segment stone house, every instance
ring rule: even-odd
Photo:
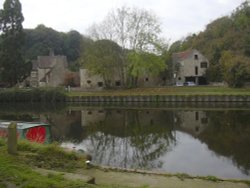
[[[193,82],[197,85],[203,85],[207,84],[207,80],[205,75],[206,71],[209,66],[209,62],[207,58],[202,55],[198,50],[192,49],[194,50],[188,50],[183,52],[175,53],[172,55],[173,69],[173,83],[176,84],[182,84],[185,82]]]
[[[64,84],[65,75],[67,71],[67,67],[68,65],[66,56],[56,56],[52,53],[48,56],[38,56],[37,60],[32,61],[32,70],[30,76],[30,86],[33,87],[45,87],[43,86],[56,87]]]
[[[80,87],[83,89],[88,89],[101,90],[105,88],[105,83],[103,77],[101,75],[97,75],[93,74],[87,69],[80,69]],[[111,80],[110,81],[110,85],[115,88],[120,88],[122,84],[121,81],[120,76],[118,75],[113,75],[113,79]]]
[[[83,89],[98,90],[102,90],[105,88],[104,79],[99,75],[95,75],[91,73],[88,69],[80,69],[80,87]],[[138,87],[157,87],[165,85],[166,79],[165,77],[161,75],[157,76],[150,76],[145,74],[145,75],[142,76],[138,78]],[[113,78],[110,82],[111,87],[114,88],[118,89],[122,87],[122,80],[120,74],[116,73],[118,74],[113,75]]]

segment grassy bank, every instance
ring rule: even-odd
[[[246,95],[250,95],[250,88],[236,88],[220,87],[204,86],[200,86],[198,87],[174,87],[152,88],[135,88],[133,89],[115,90],[91,91],[72,91],[68,93],[67,92],[67,96],[130,96],[151,95],[241,95],[239,96]]]
[[[186,187],[188,182],[189,187],[237,187],[242,188],[250,185],[248,181],[244,181],[222,180],[212,176],[204,177],[193,177],[186,174],[177,174],[173,175],[169,174],[156,174],[152,172],[148,172],[137,170],[122,170],[111,168],[100,170],[100,167],[88,169],[85,164],[85,157],[74,152],[66,151],[64,150],[56,144],[46,145],[42,145],[26,142],[28,141],[19,141],[18,146],[18,155],[11,155],[7,154],[6,141],[1,139],[0,140],[0,188],[5,188],[9,187],[18,188],[67,188],[77,188],[130,188],[126,185],[133,187],[149,188],[154,187],[168,187],[167,185],[171,185],[170,187],[175,187],[175,185],[180,185],[180,187]],[[89,175],[92,171],[94,176],[98,179],[98,184],[88,184],[83,181],[74,179],[74,176],[82,177],[85,173],[77,174],[73,173],[82,171],[85,171]],[[65,178],[65,174],[69,174],[71,172],[71,178]],[[41,171],[50,171],[46,174],[42,174]],[[129,183],[127,178],[132,181]],[[49,172],[57,172],[56,174]]]
[[[18,102],[20,103],[24,102],[35,103],[49,103],[51,104],[61,102],[65,102],[67,97],[98,96],[250,96],[250,88],[236,88],[220,87],[202,86],[197,87],[174,87],[152,88],[140,88],[128,89],[114,90],[92,91],[77,91],[73,89],[69,92],[65,92],[64,88],[44,88],[22,89],[0,89],[0,103]]]
[[[73,152],[67,152],[55,144],[50,145],[46,145],[32,144],[24,141],[18,143],[18,155],[13,156],[8,154],[6,146],[6,141],[0,139],[0,188],[14,187],[23,188],[53,188],[62,188],[66,187],[75,188],[107,188],[107,186],[101,185],[91,185],[79,180],[72,181],[64,178],[64,173],[69,172],[73,172],[77,169],[86,169],[84,156],[80,156]],[[35,168],[50,169],[56,170],[63,173],[56,174],[52,174],[42,175],[34,170]],[[118,188],[123,188],[119,187],[115,186]]]

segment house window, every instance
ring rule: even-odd
[[[88,111],[88,115],[91,115],[92,113],[92,111]]]
[[[181,80],[181,77],[178,77],[178,80]]]
[[[98,87],[103,87],[103,82],[99,82],[97,83]]]
[[[197,122],[199,119],[199,112],[195,112],[195,118]]]
[[[195,61],[196,60],[198,60],[198,55],[196,53],[194,56]]]
[[[207,68],[207,62],[201,62],[200,67],[203,68]]]
[[[87,80],[87,83],[90,84],[91,84],[91,80]]]
[[[121,82],[120,81],[116,81],[115,84],[117,87],[121,86]]]
[[[198,66],[195,66],[195,75],[198,75]]]
[[[146,76],[145,81],[148,82],[149,80],[148,76],[147,78]]]

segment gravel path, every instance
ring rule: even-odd
[[[84,174],[90,176],[95,177],[95,184],[118,185],[134,187],[157,188],[194,188],[249,188],[249,186],[244,183],[235,183],[227,181],[223,181],[215,182],[206,180],[198,179],[181,179],[177,177],[173,176],[171,177],[167,177],[159,175],[145,174],[126,172],[118,172],[106,170],[95,169],[91,169],[87,170],[82,170],[77,173]]]

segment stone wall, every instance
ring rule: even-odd
[[[163,102],[250,102],[250,95],[243,96],[225,95],[154,95],[150,96],[76,96],[68,97],[65,102],[71,102],[76,103],[80,102],[89,103],[106,103],[104,104],[111,103],[133,103],[150,102],[154,102],[158,103]]]

